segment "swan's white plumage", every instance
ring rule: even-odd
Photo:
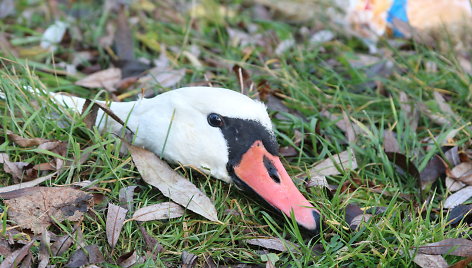
[[[112,102],[109,108],[127,124],[137,134],[135,144],[145,147],[157,154],[162,155],[167,160],[199,168],[217,178],[231,183],[231,179],[226,169],[228,161],[228,147],[220,129],[210,126],[207,121],[208,114],[217,113],[223,116],[258,121],[273,135],[271,122],[267,113],[265,105],[229,89],[204,87],[190,87],[173,90],[149,99],[143,99],[132,102]],[[96,122],[100,129],[120,134],[121,125],[104,115],[100,110]],[[85,100],[80,98],[54,94],[54,99],[60,104],[81,111]],[[167,142],[166,137],[169,131]]]

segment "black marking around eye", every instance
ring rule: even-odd
[[[279,147],[273,133],[262,125],[260,122],[254,120],[250,120],[226,117],[222,116],[225,123],[222,127],[220,127],[228,146],[229,153],[228,157],[229,161],[228,164],[234,166],[238,165],[241,160],[243,154],[258,140],[262,142],[266,150],[272,155],[277,156]]]

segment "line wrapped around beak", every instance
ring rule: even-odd
[[[279,157],[273,155],[268,152],[261,141],[255,141],[251,147],[243,154],[240,163],[234,167],[234,171],[237,177],[249,187],[258,195],[268,202],[272,206],[290,217],[292,210],[297,223],[301,226],[311,231],[317,231],[320,223],[320,216],[319,211],[314,208],[296,187],[280,161]]]

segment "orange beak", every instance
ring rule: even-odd
[[[251,147],[243,154],[241,160],[238,165],[234,166],[235,175],[258,195],[268,202],[271,206],[281,211],[290,218],[292,212],[298,224],[306,229],[310,231],[318,231],[320,223],[320,214],[308,201],[300,192],[296,187],[280,161],[279,157],[273,155],[268,152],[261,141],[255,141]]]

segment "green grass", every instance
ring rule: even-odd
[[[324,223],[320,235],[310,239],[301,236],[294,225],[275,220],[262,208],[229,185],[191,170],[179,170],[214,201],[222,224],[211,223],[189,211],[183,218],[143,223],[144,227],[166,250],[147,260],[143,266],[179,266],[181,251],[188,251],[199,256],[200,265],[208,254],[220,265],[242,263],[263,264],[258,248],[244,243],[245,239],[256,236],[277,236],[298,244],[302,251],[278,253],[277,267],[338,266],[361,267],[384,266],[388,267],[413,266],[412,257],[402,253],[424,244],[448,238],[469,237],[472,233],[466,223],[451,227],[447,225],[447,210],[442,209],[441,202],[447,195],[443,180],[438,181],[429,194],[433,197],[431,202],[423,204],[415,178],[399,173],[383,152],[383,130],[390,129],[397,133],[400,148],[421,170],[433,155],[440,152],[442,141],[432,142],[424,139],[439,136],[470,123],[472,116],[472,102],[471,77],[462,71],[454,59],[417,44],[413,54],[383,46],[394,53],[391,59],[398,70],[387,78],[380,78],[382,89],[363,87],[369,80],[364,69],[353,69],[348,61],[366,49],[358,42],[343,36],[316,48],[303,40],[280,56],[264,54],[264,48],[256,47],[243,63],[246,53],[242,48],[231,45],[225,27],[239,28],[240,23],[254,23],[265,31],[271,31],[280,39],[295,35],[299,26],[281,22],[261,21],[251,17],[249,11],[242,9],[240,16],[214,21],[210,16],[192,20],[185,15],[182,23],[153,20],[147,12],[133,32],[136,56],[154,59],[160,55],[154,44],[187,48],[192,44],[200,48],[203,68],[197,69],[183,56],[170,52],[175,58],[175,66],[188,68],[187,76],[175,87],[203,81],[206,70],[214,73],[213,81],[227,88],[240,89],[236,77],[227,68],[211,66],[204,59],[242,65],[251,73],[255,82],[267,80],[271,87],[290,97],[285,104],[306,118],[286,114],[287,120],[273,119],[280,144],[298,146],[299,156],[284,158],[284,164],[293,177],[306,177],[308,168],[317,162],[352,147],[359,163],[359,169],[328,178],[328,183],[340,186],[355,179],[361,182],[353,192],[342,192],[340,187],[332,194],[325,189],[307,188],[301,182],[298,186],[302,193],[320,209]],[[46,53],[15,59],[3,52],[0,74],[0,90],[7,94],[9,101],[0,101],[0,123],[3,128],[25,137],[37,137],[67,141],[70,145],[65,159],[70,164],[61,175],[43,185],[52,186],[87,180],[98,180],[95,185],[109,202],[118,203],[119,189],[136,184],[140,190],[134,197],[134,208],[167,201],[163,195],[142,181],[129,155],[119,155],[119,140],[114,136],[87,129],[81,116],[72,112],[64,113],[44,96],[36,96],[24,91],[23,86],[43,88],[52,91],[65,91],[84,97],[95,97],[98,92],[73,85],[79,76],[58,76],[44,70],[56,68],[52,62],[67,61],[78,47],[98,50],[98,62],[103,69],[109,66],[112,57],[98,45],[98,39],[105,30],[105,17],[98,16],[100,9],[86,3],[80,5],[88,11],[87,20],[74,24],[83,34],[82,41],[72,39],[54,54]],[[101,204],[93,208],[80,225],[86,244],[97,244],[106,258],[105,267],[116,267],[113,262],[125,252],[136,250],[139,256],[146,255],[145,242],[136,222],[126,222],[115,250],[108,246],[105,233],[106,205]],[[425,114],[420,114],[419,127],[415,132],[409,127],[410,119],[401,108],[399,92],[407,93],[412,103],[423,102],[434,112],[441,113],[433,97],[434,90],[449,96],[448,102],[461,119],[448,126],[435,125]],[[50,21],[38,13],[28,23],[12,17],[0,23],[0,28],[12,36],[11,43],[18,48],[30,51]],[[343,132],[330,120],[320,114],[324,109],[341,116],[342,111],[368,128],[369,134],[359,135],[355,144],[349,144]],[[345,221],[344,210],[351,202],[363,207],[386,206],[386,212],[377,216],[353,232]],[[29,148],[21,148],[8,141],[5,131],[0,130],[0,151],[8,154],[12,160],[36,163],[44,162],[52,158]],[[470,148],[471,129],[463,128],[455,138],[456,145]],[[75,223],[65,222],[50,229],[57,234],[73,233]],[[63,256],[51,258],[51,264],[63,266],[78,246],[74,245]],[[300,145],[292,144],[295,129],[306,135]],[[1,171],[0,185],[12,185],[11,176]],[[424,67],[429,61],[437,64],[437,72],[431,73]],[[312,247],[320,243],[325,252],[320,255],[314,254]],[[388,194],[372,192],[369,185],[381,186]],[[460,257],[446,256],[447,263],[454,264]],[[87,161],[81,165],[79,160],[85,153],[90,153]],[[411,202],[401,199],[400,194],[413,195]],[[241,215],[231,215],[227,209],[238,211]],[[426,145],[433,145],[433,150],[425,151]],[[237,9],[240,4],[231,4],[229,8]],[[271,64],[266,64],[269,59],[277,59]]]

